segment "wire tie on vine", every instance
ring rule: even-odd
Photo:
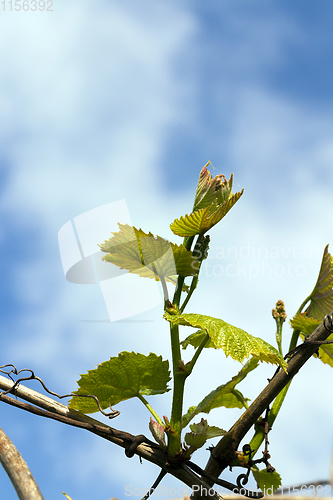
[[[5,395],[10,393],[15,394],[15,390],[21,382],[29,380],[37,380],[42,386],[46,392],[60,399],[71,397],[88,397],[94,399],[97,405],[99,410],[102,414],[110,419],[117,417],[121,412],[113,409],[109,403],[111,411],[110,413],[105,412],[101,407],[99,400],[96,395],[83,395],[71,393],[62,396],[48,389],[42,379],[38,377],[34,374],[33,370],[29,369],[23,369],[19,370],[12,364],[7,364],[0,366],[0,372],[8,376],[13,383],[13,386],[5,391],[0,391],[0,396]],[[23,372],[28,372],[30,375],[26,377],[22,377],[15,381],[12,376],[12,374],[17,376]],[[4,368],[8,368],[12,369],[5,371]]]

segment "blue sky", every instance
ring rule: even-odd
[[[2,338],[1,363],[33,368],[54,391],[67,393],[75,389],[79,374],[124,350],[169,355],[168,332],[158,307],[135,317],[145,323],[102,323],[108,316],[99,285],[76,285],[65,281],[58,248],[58,230],[68,221],[86,211],[125,198],[134,225],[176,241],[168,226],[175,218],[190,211],[200,169],[210,159],[217,173],[235,174],[235,190],[246,188],[243,197],[221,224],[212,230],[210,260],[205,265],[199,289],[190,310],[217,316],[273,343],[275,330],[270,311],[278,299],[284,299],[290,319],[315,283],[324,246],[331,241],[333,162],[332,22],[333,6],[329,0],[249,1],[237,0],[202,1],[144,0],[99,1],[53,0],[53,12],[10,12],[8,3],[0,15],[0,204],[1,300]],[[148,489],[158,472],[154,466],[125,458],[121,450],[85,433],[2,406],[1,425],[25,457],[47,500],[61,499],[63,490],[75,500],[124,498],[126,484]],[[272,462],[287,485],[327,478],[332,446],[332,407],[328,388],[332,382],[331,369],[312,359],[294,382],[271,438]],[[236,373],[239,366],[219,353],[208,353],[193,375],[184,406],[188,407]],[[146,411],[137,401],[120,404],[121,415],[114,425],[134,433],[148,433]],[[264,366],[240,388],[252,400],[274,370]],[[210,416],[209,422],[228,428],[239,413],[221,409]],[[0,492],[3,498],[16,498],[8,478],[1,471]],[[168,413],[169,395],[155,399],[157,412]],[[163,484],[180,488],[180,484],[167,477]],[[226,275],[226,265],[235,265],[233,275]],[[207,452],[200,453],[197,461],[203,466]],[[285,349],[291,330],[286,326]]]

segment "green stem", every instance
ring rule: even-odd
[[[164,277],[161,273],[159,276],[162,287],[164,299],[164,307],[166,307],[169,302],[169,298],[168,293],[166,282]]]
[[[196,236],[192,236],[190,237],[186,237],[185,236],[184,241],[183,243],[186,249],[189,250],[190,250],[195,237]]]
[[[170,421],[170,432],[168,432],[168,452],[169,456],[174,456],[182,451],[181,443],[182,415],[185,380],[189,374],[181,358],[179,334],[179,326],[170,324],[170,333],[172,357],[173,377],[173,390],[172,407]],[[185,278],[184,276],[178,276],[176,289],[173,299],[173,305],[179,308],[182,290]],[[184,245],[187,250],[190,250],[194,240],[194,236],[184,239]],[[185,305],[187,304],[189,299],[187,299]],[[192,281],[194,287],[194,278]],[[182,311],[185,306],[183,305]],[[192,295],[194,288],[191,294]]]
[[[312,296],[313,295],[311,295],[307,297],[302,303],[297,311],[296,315],[297,314],[300,314],[307,303],[311,300]]]
[[[274,402],[268,416],[268,423],[269,427],[272,427],[280,410],[283,403],[286,395],[290,386],[290,381],[283,389],[279,394],[274,401]]]
[[[164,300],[164,309],[168,306],[169,300],[168,292],[166,283],[165,278],[161,269],[160,270],[160,266],[158,266],[154,263],[152,263],[152,268],[153,272],[157,275],[161,283],[162,288],[163,292]]]
[[[181,432],[183,427],[182,424],[183,400],[184,390],[186,378],[190,375],[196,362],[204,347],[210,337],[207,333],[206,335],[197,349],[191,361],[184,367],[182,366],[182,362],[180,358],[177,366],[174,366],[174,387],[171,418],[170,421],[170,426],[173,432],[169,437],[168,450],[170,455],[173,456],[181,450]],[[172,327],[173,330],[176,327]]]
[[[174,455],[181,450],[181,428],[182,412],[184,388],[186,375],[184,368],[182,371],[182,365],[179,337],[179,325],[170,325],[171,347],[172,351],[173,373],[173,395],[170,425],[172,432],[171,437],[173,438],[169,440],[169,445],[168,450],[170,455]]]
[[[143,403],[153,416],[158,423],[164,427],[164,423],[163,422],[159,416],[155,411],[144,397],[139,393],[137,396]]]
[[[185,279],[185,277],[183,276],[178,276],[176,288],[173,299],[173,304],[178,307],[179,307],[182,290]]]
[[[202,262],[205,258],[205,254],[200,254],[197,261],[198,266],[197,270],[197,274],[193,277],[191,282],[190,289],[180,309],[181,314],[184,310],[197,286]],[[198,236],[195,247],[193,251],[193,256],[195,257],[196,252],[196,248],[198,248],[202,242],[204,238],[204,234],[203,236],[202,234]]]
[[[177,373],[180,361],[181,361],[181,353],[180,349],[179,332],[179,326],[171,323],[170,326],[170,331],[171,345],[172,355],[173,377]]]
[[[172,409],[170,421],[170,426],[173,433],[173,440],[169,441],[168,451],[170,456],[176,455],[181,449],[181,439],[182,421],[183,401],[184,389],[186,377],[186,372],[182,371],[178,371],[174,378],[174,389],[172,405]]]
[[[294,328],[290,343],[289,347],[289,351],[290,351],[296,347],[300,333],[300,331],[295,329]],[[304,300],[297,311],[296,315],[297,314],[300,314],[303,310],[306,305],[311,299],[311,295]]]
[[[289,347],[289,351],[290,351],[296,347],[298,339],[300,334],[300,330],[294,329],[293,332],[290,343]]]
[[[196,350],[191,360],[186,366],[186,376],[188,376],[190,375],[197,360],[206,344],[210,337],[207,333],[206,335]]]
[[[185,277],[183,276],[178,276],[176,288],[173,299],[173,304],[178,307],[179,307],[182,290],[185,279]],[[192,244],[194,239],[194,236],[188,238],[184,238],[184,245],[187,250],[190,250]]]
[[[291,382],[288,383],[278,395],[274,401],[269,413],[268,418],[268,425],[270,429],[275,421],[280,410],[288,390]],[[265,437],[264,428],[258,426],[255,434],[249,443],[251,448],[254,452],[252,458],[254,457],[263,442]]]
[[[179,310],[180,314],[183,312],[193,293],[197,286],[198,280],[198,276],[194,276],[191,283],[189,292],[188,292],[187,296],[184,301],[180,309]]]
[[[276,340],[278,347],[279,352],[282,357],[283,357],[282,346],[282,335],[283,323],[280,322],[278,318],[277,323]]]

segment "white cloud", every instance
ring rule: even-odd
[[[186,12],[176,6],[161,4],[152,8],[143,2],[139,7],[131,2],[126,5],[117,3],[111,8],[107,3],[95,8],[77,3],[58,5],[57,10],[47,18],[28,16],[29,22],[24,22],[23,15],[5,26],[1,33],[2,49],[0,57],[8,69],[0,84],[5,105],[2,112],[3,135],[7,137],[11,158],[14,165],[2,206],[20,210],[23,205],[29,206],[29,211],[42,212],[48,216],[55,211],[62,213],[67,207],[74,216],[75,204],[81,212],[84,201],[88,209],[108,201],[120,190],[129,197],[133,186],[145,193],[153,192],[157,188],[158,174],[155,165],[160,154],[166,130],[178,114],[178,102],[182,99],[184,89],[179,90],[173,65],[182,50],[182,45],[193,33],[194,21]],[[22,205],[17,207],[18,198]]]

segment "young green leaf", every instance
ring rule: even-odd
[[[299,330],[303,335],[308,336],[312,334],[314,330],[318,327],[321,322],[321,320],[306,316],[305,313],[299,313],[294,316],[294,317],[290,322],[291,326],[296,330]]]
[[[131,352],[121,352],[117,357],[113,357],[108,361],[101,363],[95,370],[89,370],[87,374],[83,374],[78,382],[79,388],[74,394],[83,395],[93,395],[98,398],[102,409],[115,405],[120,402],[141,395],[147,395],[162,394],[168,391],[167,383],[170,379],[169,365],[168,361],[162,361],[162,357],[152,353],[147,356],[139,353]],[[74,397],[70,400],[69,407],[80,411],[84,413],[92,413],[98,411],[97,405],[94,399],[82,397]]]
[[[315,286],[312,292],[304,302],[300,309],[309,301],[311,301],[304,313],[296,315],[290,322],[295,331],[300,331],[302,339],[303,337],[311,334],[324,318],[326,314],[329,314],[333,308],[333,259],[328,250],[328,244],[324,250],[322,261],[318,278]],[[319,356],[322,362],[328,364],[333,367],[333,344],[321,345],[318,350]],[[330,335],[327,340],[333,340],[333,335]],[[313,357],[318,357],[316,353]]]
[[[317,282],[312,292],[308,298],[310,303],[306,310],[306,316],[322,321],[325,315],[330,313],[333,309],[333,259],[328,250],[328,244],[324,250],[321,266]]]
[[[320,320],[305,316],[305,312],[301,314],[296,314],[294,318],[290,322],[293,328],[301,332],[301,336],[304,341],[305,336],[310,336],[313,332],[321,322]],[[328,364],[333,367],[333,344],[322,344],[318,350],[319,356],[315,353],[313,357],[318,357],[323,363]],[[326,339],[332,342],[333,338],[333,333]]]
[[[200,433],[199,434],[192,432],[188,433],[186,433],[184,438],[185,442],[190,448],[189,452],[190,454],[200,448],[206,443],[207,439],[207,438],[206,434]]]
[[[145,233],[140,229],[124,224],[118,224],[120,231],[112,233],[114,235],[103,244],[99,245],[102,251],[106,253],[102,260],[113,263],[122,269],[126,269],[140,276],[158,280],[161,275],[167,280],[174,283],[174,275],[188,276],[192,276],[196,274],[197,268],[197,261],[187,249],[182,245],[177,245],[151,233]]]
[[[223,406],[227,408],[247,408],[247,403],[248,399],[243,396],[240,391],[235,389],[236,385],[242,381],[248,374],[258,366],[259,361],[252,357],[242,368],[237,375],[236,375],[227,383],[218,387],[212,391],[196,406],[190,407],[187,413],[182,417],[182,428],[186,427],[191,420],[199,413],[208,413],[213,409]]]
[[[191,314],[171,315],[167,313],[163,317],[174,324],[186,326],[191,326],[203,330],[207,333],[214,344],[215,348],[223,350],[226,356],[230,356],[237,361],[242,362],[247,358],[251,356],[266,362],[280,365],[286,371],[287,364],[283,358],[275,348],[260,338],[252,336],[243,330],[233,326],[220,319],[208,316],[197,314]]]
[[[199,210],[195,211],[188,215],[182,216],[171,224],[170,227],[174,234],[183,237],[188,237],[206,233],[210,229],[220,221],[229,211],[243,194],[243,189],[242,191],[234,194],[224,203],[217,206],[213,204]]]
[[[214,426],[209,426],[206,420],[202,418],[199,423],[190,425],[191,432],[185,434],[185,442],[190,448],[186,450],[185,455],[189,457],[193,452],[200,448],[205,444],[208,439],[225,435],[226,431],[218,427]]]
[[[200,173],[194,201],[193,212],[201,209],[213,204],[219,205],[227,201],[231,194],[233,179],[233,173],[228,182],[222,174],[218,174],[214,179],[206,167],[211,163],[209,161],[202,169]]]
[[[273,495],[274,492],[280,487],[282,483],[281,476],[275,471],[271,473],[264,469],[260,471],[254,467],[251,469],[255,479],[257,483],[257,487],[262,490],[265,495],[268,496]]]

